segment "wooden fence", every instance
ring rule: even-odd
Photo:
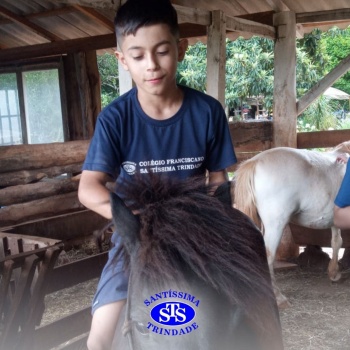
[[[41,321],[44,309],[44,296],[99,277],[103,267],[107,260],[107,252],[100,253],[81,259],[63,264],[57,264],[58,258],[74,248],[91,239],[92,231],[100,229],[108,222],[98,215],[86,210],[82,211],[9,227],[0,233],[0,272],[2,277],[0,281],[0,349],[13,350],[23,350],[50,349],[56,347],[69,340],[78,337],[75,341],[70,342],[66,349],[77,346],[76,342],[86,343],[86,336],[91,324],[91,306],[85,307],[63,318],[54,320],[52,323],[42,326]],[[31,236],[34,232],[39,236]]]

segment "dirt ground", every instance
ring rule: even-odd
[[[280,270],[276,272],[276,280],[282,292],[288,299],[291,305],[289,308],[280,311],[280,315],[282,326],[285,346],[285,350],[350,350],[350,270],[344,271],[342,279],[335,284],[330,281],[324,269],[306,268],[296,267],[288,270]],[[46,296],[46,303],[47,307],[44,315],[43,324],[52,321],[58,317],[62,317],[85,306],[89,306],[96,287],[97,279],[87,283],[79,285],[61,292]]]
[[[276,272],[276,280],[282,292],[288,299],[291,305],[290,307],[280,311],[280,315],[283,331],[285,350],[346,350],[350,349],[350,271],[343,272],[343,277],[338,283],[331,283],[325,271],[314,271],[311,269],[305,269],[295,268],[291,270]]]

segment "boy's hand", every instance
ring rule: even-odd
[[[346,164],[348,161],[349,155],[345,153],[340,155],[336,158],[336,163],[341,164]]]

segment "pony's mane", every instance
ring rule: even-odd
[[[178,278],[190,271],[224,295],[233,303],[240,305],[252,314],[258,313],[257,300],[272,305],[268,302],[275,299],[272,291],[263,238],[260,232],[248,217],[233,208],[222,203],[213,193],[213,188],[206,186],[203,180],[193,178],[185,181],[175,181],[152,176],[146,179],[139,179],[131,185],[125,186],[125,198],[132,203],[131,209],[139,211],[141,225],[137,269],[141,270],[144,277],[151,283],[163,280]]]

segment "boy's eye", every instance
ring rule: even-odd
[[[134,56],[133,59],[136,60],[141,60],[143,56]]]
[[[164,55],[168,54],[169,51],[167,50],[163,51],[158,51],[159,56],[160,55]]]

